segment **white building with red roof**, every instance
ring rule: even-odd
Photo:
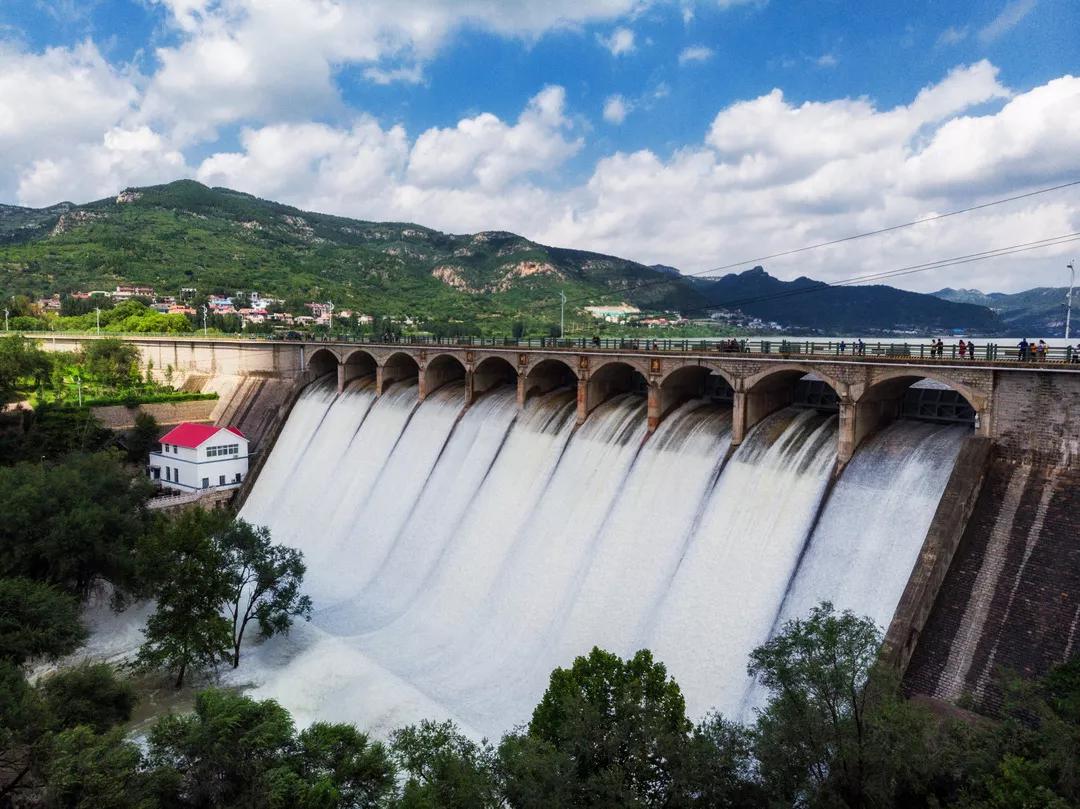
[[[183,492],[191,492],[206,489],[239,486],[247,476],[249,461],[249,441],[238,428],[190,423],[182,423],[171,430],[160,439],[160,451],[150,453],[148,471],[150,478],[168,488]]]

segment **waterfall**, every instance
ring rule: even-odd
[[[295,626],[289,636],[252,646],[238,675],[260,695],[278,698],[302,724],[317,719],[349,720],[381,732],[424,718],[453,718],[470,733],[494,737],[528,719],[552,670],[597,645],[624,655],[650,647],[680,683],[694,717],[714,707],[734,715],[747,692],[746,662],[749,651],[768,637],[783,611],[838,594],[865,519],[851,523],[860,496],[874,499],[883,532],[906,519],[913,538],[889,535],[858,569],[866,581],[849,583],[852,603],[865,591],[880,614],[890,612],[906,579],[903,556],[921,543],[951,451],[938,447],[955,429],[899,424],[871,440],[843,474],[808,543],[836,459],[837,417],[794,406],[768,416],[730,453],[730,409],[698,400],[684,402],[647,439],[645,398],[627,393],[602,403],[580,427],[575,427],[575,391],[563,389],[532,397],[520,413],[510,386],[486,392],[466,410],[462,384],[445,385],[418,405],[415,382],[396,383],[377,399],[367,379],[338,394],[328,385],[314,385],[300,397],[242,512],[244,519],[270,526],[275,540],[302,549],[309,568],[304,587],[315,601],[312,622]],[[890,459],[895,463],[879,474],[907,476],[920,493],[901,497],[879,481],[877,494],[865,495],[876,468]],[[882,563],[897,570],[887,588],[874,586]]]

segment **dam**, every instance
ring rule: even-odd
[[[1080,372],[1015,364],[881,359],[422,346],[266,343],[142,338],[143,356],[192,374],[274,377],[278,418],[266,428],[257,477],[242,493],[241,515],[305,554],[315,615],[288,636],[251,648],[240,674],[258,695],[278,698],[300,721],[345,720],[384,730],[423,718],[453,718],[474,735],[495,736],[528,719],[554,668],[598,645],[623,655],[650,647],[681,685],[693,716],[714,709],[745,720],[759,698],[745,672],[747,654],[781,625],[823,599],[870,616],[887,631],[885,654],[903,673],[908,692],[993,710],[999,699],[993,673],[1002,664],[1035,674],[1073,652],[1080,615],[1080,567],[1075,468],[1080,445]]]

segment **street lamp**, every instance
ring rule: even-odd
[[[100,308],[95,306],[96,320],[96,332],[99,337],[100,335]]]
[[[207,306],[203,304],[202,309],[202,317],[204,333],[204,338],[208,337],[207,336]]]
[[[565,293],[560,290],[560,335],[559,333],[560,341],[564,336],[564,324],[565,304],[567,300]]]

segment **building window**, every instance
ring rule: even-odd
[[[209,488],[209,479],[207,478],[203,478],[202,481],[202,488],[205,489]]]
[[[223,486],[225,485],[226,479],[225,475],[220,475],[219,478],[219,484],[217,485]]]
[[[211,457],[215,457],[237,455],[239,447],[238,444],[232,444],[228,445],[224,445],[208,447],[206,453],[208,458]]]
[[[236,473],[234,482],[239,483],[242,481],[242,477],[241,473]]]
[[[171,481],[171,468],[169,467],[165,467],[166,477],[166,481]]]

